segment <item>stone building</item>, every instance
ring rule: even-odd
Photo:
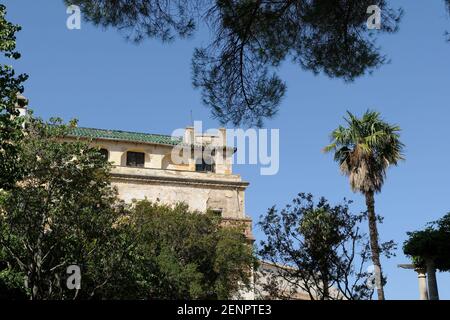
[[[219,129],[217,134],[206,134],[195,132],[194,127],[187,127],[181,137],[174,137],[166,135],[78,127],[70,129],[67,141],[84,140],[97,147],[112,165],[111,176],[111,184],[117,188],[120,198],[127,202],[146,199],[153,202],[160,202],[168,205],[184,202],[193,210],[204,212],[210,210],[220,215],[225,223],[243,223],[246,227],[245,234],[251,244],[254,240],[252,232],[252,220],[245,212],[245,191],[249,184],[232,171],[232,157],[237,150],[227,146],[225,129]],[[262,288],[262,283],[266,281],[267,274],[283,268],[276,265],[261,261],[260,268],[251,274],[253,286],[250,290],[241,290],[236,299],[253,299],[270,298]],[[181,146],[192,151],[184,163],[177,163],[173,161],[173,153],[174,149]],[[19,102],[16,107],[22,117],[27,115],[27,99],[21,95],[17,95]],[[295,291],[291,299],[308,299],[305,292]],[[204,158],[205,153],[196,151],[210,150],[207,154],[209,159]],[[254,275],[258,278],[256,282]]]
[[[101,152],[112,164],[112,183],[118,190],[120,198],[128,202],[145,199],[166,204],[175,204],[179,202],[185,202],[191,209],[203,212],[210,210],[220,215],[226,223],[241,222],[247,226],[246,233],[247,238],[252,241],[251,220],[245,213],[245,191],[249,183],[242,180],[240,176],[232,173],[232,163],[231,158],[236,150],[227,146],[225,129],[219,129],[217,134],[205,134],[195,132],[193,127],[186,127],[183,137],[143,133],[77,127],[70,130],[70,139],[89,140],[94,145],[100,148]],[[193,151],[183,163],[173,162],[173,149],[181,146]],[[209,159],[205,159],[201,151],[208,149]]]

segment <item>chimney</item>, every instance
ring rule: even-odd
[[[186,127],[184,135],[184,143],[189,144],[194,144],[195,142],[195,136],[194,127]]]
[[[221,142],[223,146],[227,146],[227,129],[225,128],[220,128],[218,129],[219,133],[219,138],[223,139],[222,140]]]
[[[20,114],[20,116],[25,116],[27,115],[27,111],[28,101],[22,94],[18,93],[17,96],[16,110],[18,110]]]

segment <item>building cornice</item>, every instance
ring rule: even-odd
[[[218,187],[223,188],[225,187],[239,189],[244,189],[248,187],[249,183],[241,181],[234,181],[215,179],[205,179],[182,177],[174,177],[158,175],[140,175],[136,174],[114,173],[113,171],[111,175],[114,181],[141,182],[153,182],[161,184],[180,184],[194,186],[201,186]]]

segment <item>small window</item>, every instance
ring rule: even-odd
[[[222,217],[222,214],[223,210],[221,209],[211,209],[210,211],[215,215],[219,217]]]
[[[196,163],[196,171],[199,172],[215,172],[215,165],[213,163],[209,164],[208,164],[203,159],[201,163]]]
[[[196,172],[215,172],[215,165],[213,157],[209,157],[207,158],[200,158],[196,160]]]
[[[127,152],[127,161],[126,165],[130,167],[144,167],[145,159],[145,154],[140,152]]]
[[[110,159],[109,158],[109,153],[107,149],[103,148],[99,150],[99,152],[103,157],[106,160]]]

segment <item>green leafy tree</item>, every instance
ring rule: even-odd
[[[411,232],[407,232],[408,238],[404,243],[403,250],[405,254],[411,258],[416,267],[426,269],[428,278],[430,299],[438,299],[439,297],[437,286],[436,274],[436,270],[443,272],[450,271],[450,213],[449,213],[439,220],[428,224],[428,226],[423,230]]]
[[[131,207],[118,200],[116,191],[110,185],[110,166],[96,148],[90,147],[87,142],[67,140],[67,135],[75,122],[63,126],[58,118],[46,123],[31,115],[27,119],[24,135],[19,144],[19,166],[24,175],[11,188],[0,192],[0,294],[10,298],[57,299],[222,299],[235,297],[242,290],[249,288],[254,260],[253,247],[245,238],[242,225],[224,226],[220,217],[212,213],[202,214],[190,211],[186,205],[180,204],[173,208],[144,201],[135,203]],[[66,284],[68,279],[67,266],[78,265],[81,270],[81,289],[70,291]]]
[[[262,274],[264,280],[261,284],[261,288],[265,295],[272,298],[292,299],[299,290],[307,293],[312,300],[339,300],[343,299],[358,300],[371,298],[373,290],[368,284],[370,273],[366,271],[367,263],[370,259],[370,251],[366,235],[360,231],[360,223],[367,218],[365,213],[357,215],[352,214],[349,209],[351,202],[346,200],[340,205],[331,206],[325,198],[320,198],[316,204],[312,195],[300,193],[289,206],[279,211],[273,206],[261,219],[259,224],[267,239],[262,241],[259,254],[263,260],[277,266],[276,271],[267,272]],[[392,241],[382,245],[385,254],[389,257],[394,246]]]
[[[403,158],[402,153],[404,145],[400,140],[400,127],[383,121],[378,112],[368,111],[360,119],[349,112],[346,119],[347,127],[340,126],[331,133],[332,143],[325,148],[324,152],[334,152],[334,159],[338,163],[343,174],[349,177],[351,187],[354,192],[360,192],[365,196],[368,214],[369,227],[372,258],[376,273],[378,298],[384,301],[384,295],[380,257],[380,248],[378,239],[377,220],[374,195],[381,191],[386,176],[386,172],[389,166],[398,164]]]
[[[136,279],[132,281],[137,285],[131,297],[135,299],[228,299],[236,296],[240,290],[250,289],[250,274],[255,262],[252,245],[244,238],[243,227],[238,224],[234,226],[222,226],[221,218],[212,213],[203,214],[191,211],[184,203],[172,207],[143,200],[134,204],[129,221],[134,230],[136,247],[132,253],[134,260],[129,272]]]
[[[21,123],[21,119],[18,115],[16,108],[19,102],[24,103],[18,100],[18,94],[23,93],[23,88],[22,84],[27,78],[25,74],[16,75],[12,65],[0,63],[0,190],[11,187],[21,174],[16,165],[18,156],[17,143],[22,136]],[[21,30],[20,26],[12,24],[6,20],[6,7],[0,3],[0,55],[5,59],[16,60],[20,58],[20,54],[16,50],[16,33]]]
[[[23,173],[23,177],[7,191],[3,191],[0,196],[0,250],[3,259],[2,263],[5,268],[0,274],[8,274],[11,281],[5,283],[16,283],[19,276],[22,280],[20,289],[32,299],[52,299],[95,298],[112,277],[124,258],[129,244],[123,240],[122,231],[119,221],[126,212],[121,202],[117,198],[115,190],[110,186],[109,165],[98,151],[84,142],[61,142],[69,127],[56,120],[49,124],[38,119],[30,118],[27,122],[24,136],[20,143],[19,165]],[[81,269],[81,290],[69,290],[66,284],[68,276],[67,267],[71,265],[78,265]]]
[[[27,299],[27,295],[26,291],[24,287],[24,276],[22,273],[15,271],[11,264],[7,260],[7,254],[2,246],[0,244],[0,300],[23,300]]]
[[[262,125],[263,119],[275,116],[287,88],[276,72],[282,61],[291,60],[305,70],[351,81],[382,66],[387,61],[376,42],[376,35],[382,33],[394,33],[397,29],[402,11],[391,9],[385,0],[253,0],[143,0],[66,0],[67,4],[79,5],[85,18],[97,25],[115,28],[126,33],[127,37],[138,42],[146,38],[155,38],[168,41],[193,35],[198,25],[204,25],[211,30],[212,38],[210,44],[203,48],[196,49],[193,58],[193,84],[202,91],[203,102],[211,109],[213,115],[223,123]],[[382,21],[380,30],[369,30],[366,25],[370,15],[366,11],[370,5],[377,5],[381,9]]]
[[[440,226],[438,222],[436,222],[431,224],[423,230],[416,231],[407,233],[409,238],[405,241],[403,249],[405,254],[411,257],[415,265],[422,267],[426,266],[427,261],[432,262],[439,271],[450,271],[450,230],[447,229]],[[450,215],[450,214],[447,214],[447,220]]]

